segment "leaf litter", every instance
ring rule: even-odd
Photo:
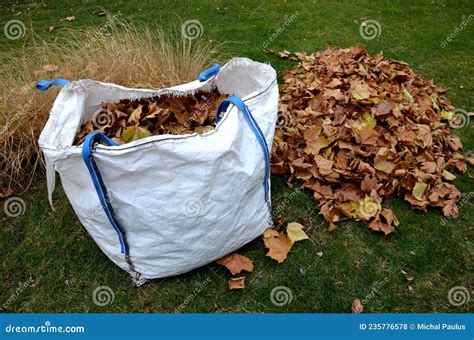
[[[119,144],[130,142],[154,135],[170,134],[179,135],[197,133],[201,134],[214,130],[215,116],[218,105],[228,96],[215,91],[200,91],[182,96],[171,94],[133,100],[124,99],[116,103],[103,103],[101,109],[82,125],[73,144],[78,145],[82,144],[87,135],[94,130],[100,131]]]
[[[330,49],[312,54],[298,52],[294,54],[299,63],[285,73],[280,90],[279,115],[272,151],[272,173],[285,175],[290,185],[301,179],[303,188],[312,190],[314,199],[318,201],[320,211],[332,231],[338,221],[351,218],[368,221],[370,229],[388,234],[394,231],[399,222],[392,209],[382,207],[383,199],[392,196],[401,196],[416,210],[427,211],[427,207],[440,207],[446,217],[457,217],[459,213],[456,203],[461,197],[460,191],[453,185],[447,182],[456,178],[453,172],[466,172],[466,163],[472,164],[470,159],[466,159],[459,152],[463,145],[459,137],[450,133],[450,121],[454,116],[454,108],[445,95],[447,89],[439,87],[415,74],[406,63],[385,58],[381,53],[371,57],[361,45],[344,49]],[[284,50],[279,56],[287,58],[292,54]]]

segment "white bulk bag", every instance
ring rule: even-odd
[[[180,274],[211,262],[239,248],[260,235],[271,223],[270,199],[269,154],[272,143],[278,108],[278,90],[275,70],[268,65],[241,58],[233,58],[219,70],[218,65],[200,75],[200,80],[166,89],[154,90],[126,88],[118,85],[89,80],[40,82],[38,88],[44,90],[52,84],[64,85],[51,110],[49,119],[39,139],[39,144],[46,160],[49,198],[51,203],[55,182],[55,170],[59,173],[64,190],[78,218],[105,254],[122,269],[129,272],[137,285],[151,279]],[[122,99],[136,99],[169,93],[184,95],[199,90],[212,90],[215,86],[220,92],[235,96],[225,101],[220,108],[223,113],[214,130],[204,134],[152,136],[122,145],[106,146],[97,142],[114,143],[96,131],[90,134],[82,146],[72,146],[77,131],[106,102],[117,102]]]

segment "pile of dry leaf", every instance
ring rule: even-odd
[[[287,174],[289,184],[298,179],[303,180],[303,187],[311,189],[319,203],[320,212],[329,224],[329,230],[335,229],[335,223],[343,219],[352,218],[369,221],[370,229],[390,234],[398,223],[393,211],[381,205],[384,198],[393,195],[401,195],[415,209],[426,211],[428,206],[441,207],[444,215],[455,218],[458,214],[456,203],[460,198],[460,192],[455,186],[447,182],[456,178],[452,171],[466,172],[465,158],[458,151],[463,147],[460,138],[450,134],[449,120],[453,118],[453,107],[444,95],[446,89],[435,86],[432,81],[426,81],[412,71],[407,64],[385,58],[380,54],[371,57],[361,45],[346,49],[329,49],[316,54],[296,53],[294,59],[299,60],[298,65],[284,74],[279,107],[279,120],[272,150],[272,172],[276,174]],[[285,52],[279,56],[289,57],[289,53]]]
[[[74,145],[80,145],[91,131],[97,130],[102,132],[119,144],[126,143],[153,135],[168,134],[176,134],[204,133],[214,129],[215,115],[218,106],[227,96],[214,91],[210,92],[199,91],[185,96],[179,96],[168,94],[159,97],[145,98],[133,101],[123,100],[117,103],[103,103],[102,108],[87,121],[81,128],[76,137]]]

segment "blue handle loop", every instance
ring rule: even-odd
[[[49,80],[41,80],[36,84],[36,88],[40,91],[44,91],[48,90],[51,85],[57,85],[64,86],[68,84],[70,82],[69,81],[62,78],[55,78],[57,79]]]
[[[207,81],[207,80],[216,75],[217,75],[220,70],[220,65],[218,64],[213,64],[211,67],[206,70],[202,71],[199,75],[198,80],[201,82]]]
[[[260,128],[245,104],[241,98],[235,96],[231,96],[222,101],[219,106],[217,110],[216,117],[216,124],[220,121],[221,117],[221,113],[227,110],[229,104],[235,105],[244,115],[248,123],[255,135],[264,155],[265,161],[265,174],[264,181],[265,201],[270,205],[269,196],[269,185],[268,181],[270,177],[270,156],[268,146],[265,138]]]
[[[96,143],[103,142],[109,146],[115,146],[119,145],[102,133],[98,131],[92,131],[86,138],[82,147],[82,157],[89,171],[100,202],[103,209],[106,214],[109,221],[117,233],[121,248],[121,253],[125,254],[127,261],[129,254],[129,247],[127,242],[124,228],[119,223],[114,212],[109,195],[102,177],[94,158],[93,153]]]

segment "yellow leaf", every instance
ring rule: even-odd
[[[128,127],[124,130],[122,138],[125,143],[141,139],[147,137],[151,136],[152,134],[147,128],[134,125],[136,126],[132,126]]]
[[[376,124],[376,120],[370,113],[366,112],[363,117],[364,121],[370,129],[371,129],[375,128]]]
[[[142,112],[142,105],[139,105],[130,115],[129,120],[128,118],[128,123],[131,124],[137,124],[139,123]]]
[[[210,125],[205,125],[207,126],[199,126],[194,129],[194,133],[195,132],[199,134],[204,134],[206,133],[214,130],[214,127]]]
[[[426,183],[422,182],[417,182],[413,188],[412,193],[415,198],[420,201],[423,200],[423,195],[425,192],[428,186]]]
[[[292,222],[290,223],[289,223],[286,229],[287,233],[289,240],[290,238],[291,244],[293,244],[297,241],[299,241],[310,238],[307,235],[303,230],[303,226],[300,223]]]
[[[446,170],[443,170],[442,176],[447,180],[449,181],[453,180],[457,178],[455,175],[450,172]]]
[[[404,95],[407,100],[411,103],[415,102],[414,101],[413,97],[405,88],[404,93]]]
[[[377,213],[381,208],[381,204],[375,201],[370,197],[366,195],[363,202],[360,203],[357,215],[360,219],[367,220],[368,220],[376,215]]]
[[[450,121],[454,118],[455,115],[454,112],[450,111],[442,110],[440,114],[443,119]]]
[[[350,201],[342,203],[340,205],[341,212],[345,215],[352,218],[356,217],[357,214],[360,209],[360,203],[358,202],[353,201]]]

